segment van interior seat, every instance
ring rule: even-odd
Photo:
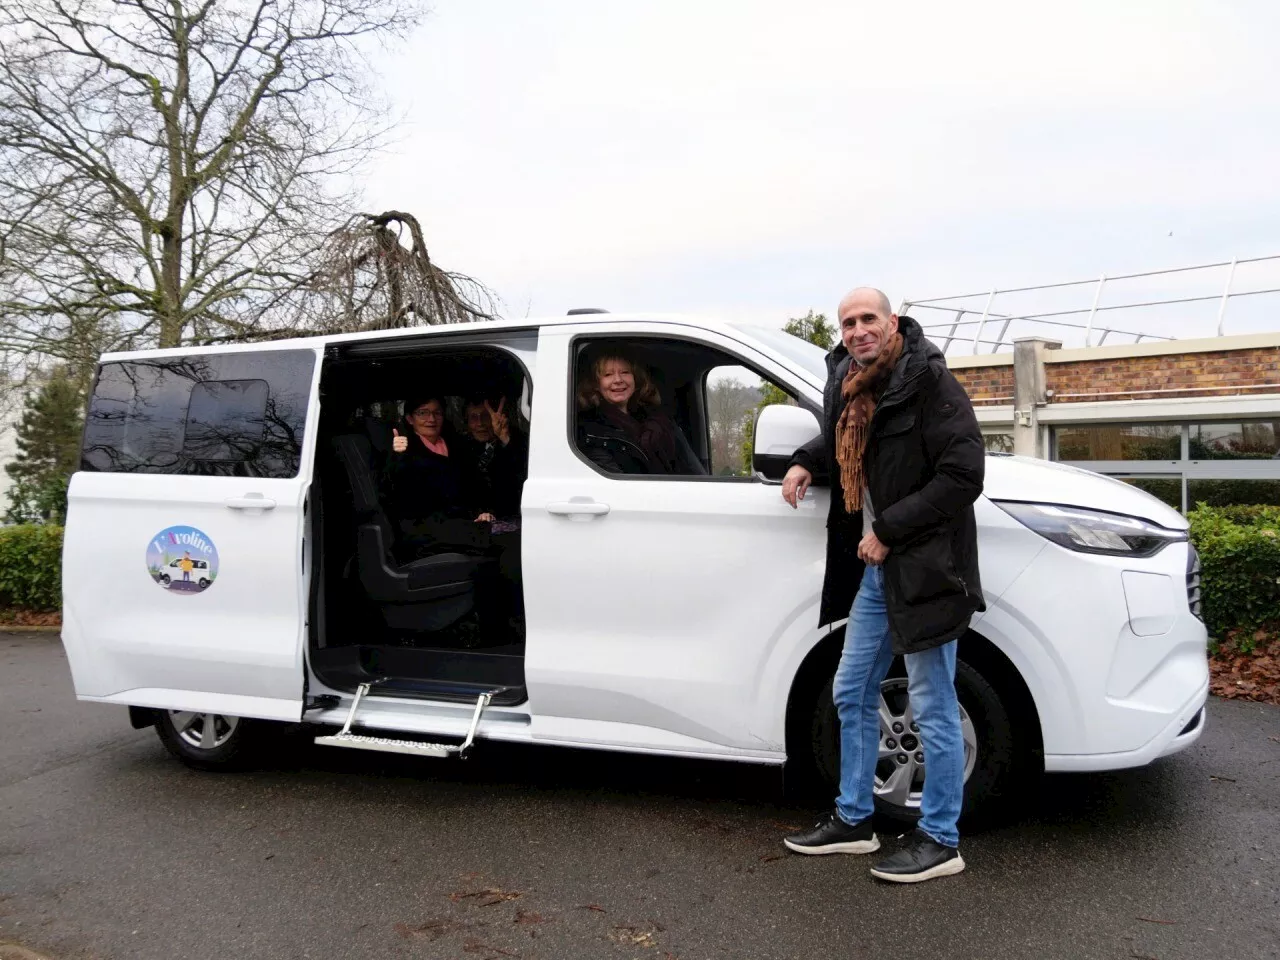
[[[368,438],[373,456],[370,461],[370,465],[377,471],[391,454],[394,436],[394,425],[384,420],[370,416],[360,417],[360,427]]]
[[[334,438],[333,443],[338,458],[345,469],[351,487],[356,523],[356,560],[361,584],[370,600],[377,604],[388,626],[397,629],[424,631],[443,629],[467,615],[474,608],[476,579],[484,565],[494,562],[488,558],[455,553],[442,553],[402,563],[394,559],[395,532],[379,498],[371,441],[367,433],[347,433]]]

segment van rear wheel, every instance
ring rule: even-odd
[[[960,659],[956,669],[956,685],[961,714],[961,728],[965,751],[965,775],[964,816],[979,817],[996,813],[1001,798],[1014,792],[1013,781],[1019,768],[1010,712],[994,686],[978,668]],[[874,790],[876,811],[909,824],[919,819],[922,790],[926,772],[922,745],[911,717],[905,669],[899,657],[880,689],[880,761],[877,768]],[[840,747],[839,722],[832,695],[833,667],[813,695],[808,734],[810,752],[810,782],[833,798],[839,790]]]
[[[191,767],[204,770],[230,770],[244,768],[256,758],[256,751],[270,722],[215,714],[173,710],[156,710],[156,731],[169,753]]]

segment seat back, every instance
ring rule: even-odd
[[[359,527],[357,535],[361,560],[362,575],[377,558],[377,564],[391,574],[391,549],[395,539],[394,530],[380,500],[376,472],[374,468],[370,441],[360,434],[342,434],[333,441],[338,458],[345,468],[352,493],[356,520]]]
[[[406,564],[397,563],[391,551],[395,541],[394,530],[380,500],[375,462],[369,438],[365,435],[348,433],[335,437],[333,443],[338,458],[345,468],[351,489],[356,522],[356,560],[361,584],[369,598],[377,602],[386,623],[396,629],[427,631],[442,629],[468,613],[474,604],[474,577],[485,561],[455,553],[444,554]]]

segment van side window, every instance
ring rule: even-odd
[[[297,476],[315,359],[313,351],[289,350],[130,360],[102,364],[90,403],[84,433],[82,467],[85,471],[283,478]]]
[[[611,337],[576,340],[573,391],[575,414],[573,441],[579,454],[603,473],[628,476],[705,477],[752,480],[751,449],[756,415],[767,404],[797,402],[789,392],[721,350],[692,341],[654,337],[632,338]]]
[[[753,477],[752,460],[755,421],[764,406],[776,404],[795,405],[796,401],[787,391],[747,367],[735,364],[714,367],[706,374],[706,417],[709,436],[712,475],[723,477]]]

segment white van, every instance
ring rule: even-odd
[[[819,784],[835,781],[839,753],[830,689],[844,624],[819,625],[828,490],[816,487],[796,511],[783,502],[778,485],[792,449],[818,433],[825,369],[822,351],[781,331],[691,319],[596,313],[544,321],[502,322],[104,356],[85,427],[82,470],[71,480],[65,542],[63,637],[79,699],[128,705],[135,727],[155,724],[168,749],[194,766],[232,766],[282,721],[316,726],[319,743],[439,756],[494,740],[773,764]],[[960,643],[957,677],[967,749],[968,808],[1008,796],[1037,771],[1086,771],[1138,766],[1187,747],[1202,734],[1208,685],[1205,627],[1200,618],[1198,564],[1182,515],[1127,484],[1054,464],[992,455],[976,511],[986,608]],[[505,397],[529,443],[519,533],[525,607],[523,630],[478,644],[472,629],[482,554],[408,558],[396,552],[397,528],[384,509],[378,482],[404,396],[443,393],[451,412],[476,391]],[[585,350],[624,345],[652,371],[665,406],[706,468],[704,476],[642,477],[604,473],[576,448],[574,393]],[[878,801],[884,811],[907,817],[918,811],[924,767],[900,665],[884,683]],[[792,400],[764,408],[755,424],[753,468],[713,430],[709,398],[729,379],[775,387]],[[182,558],[203,564],[184,581]]]

